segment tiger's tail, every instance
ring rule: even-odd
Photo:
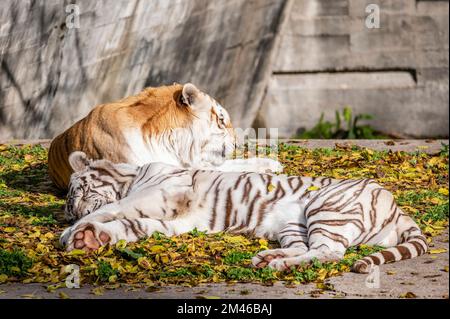
[[[414,258],[428,252],[428,246],[426,238],[423,234],[420,229],[410,217],[406,215],[401,216],[410,220],[405,223],[408,227],[400,234],[400,240],[401,244],[398,245],[367,256],[355,262],[351,270],[358,273],[369,273],[373,265],[380,265],[391,262]]]

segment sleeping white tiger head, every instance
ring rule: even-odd
[[[106,204],[117,201],[124,196],[126,191],[136,176],[138,168],[135,166],[127,164],[114,164],[106,160],[89,160],[84,152],[76,151],[69,156],[69,162],[74,172],[70,178],[69,188],[65,208],[65,219],[71,222],[79,219],[86,215],[91,213]]]

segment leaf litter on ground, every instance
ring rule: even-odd
[[[93,288],[92,294],[103,295],[104,289],[113,289],[123,285],[141,284],[154,291],[165,285],[172,284],[194,286],[203,283],[213,283],[258,282],[264,284],[271,284],[276,281],[285,281],[288,285],[312,282],[322,283],[326,278],[349,271],[354,261],[382,248],[363,245],[349,249],[341,262],[321,263],[316,261],[309,265],[302,265],[285,272],[278,272],[267,268],[257,269],[251,267],[251,257],[261,250],[279,247],[276,242],[225,233],[209,234],[197,229],[179,236],[168,237],[160,233],[156,233],[136,243],[127,243],[123,241],[103,247],[92,253],[76,250],[67,253],[58,243],[59,235],[67,225],[63,218],[64,195],[54,188],[47,174],[47,150],[39,145],[26,145],[22,146],[0,145],[0,282],[47,283],[52,291],[64,286],[64,281],[69,274],[66,267],[71,264],[79,264],[82,284],[94,284],[102,289]],[[336,178],[373,178],[392,191],[400,207],[414,218],[431,242],[433,237],[443,232],[448,226],[448,153],[429,155],[423,152],[410,153],[372,150],[345,146],[332,149],[318,149],[312,150],[285,144],[279,144],[278,158],[284,165],[286,175],[325,176]],[[446,252],[435,248],[430,253],[438,254]],[[62,293],[61,298],[69,297]]]

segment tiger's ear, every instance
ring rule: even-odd
[[[187,105],[191,107],[195,107],[195,103],[198,102],[199,96],[200,91],[198,90],[196,86],[191,83],[188,83],[183,86],[182,93],[182,102]]]
[[[72,168],[75,172],[78,172],[83,170],[87,167],[89,166],[89,161],[85,153],[80,151],[75,151],[70,154],[69,159],[69,163]]]

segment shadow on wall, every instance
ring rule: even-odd
[[[55,24],[55,20],[62,15],[55,7],[50,7],[47,11],[45,5],[39,6],[37,2],[31,1],[25,20],[19,4],[15,3],[10,4],[9,9],[8,34],[2,43],[1,69],[2,73],[1,77],[3,85],[0,92],[0,122],[3,127],[12,124],[19,126],[23,136],[32,136],[41,130],[44,136],[50,134],[49,126],[45,124],[50,120],[52,109],[52,102],[59,87],[60,73],[62,59],[60,47],[47,45],[45,50],[41,47],[37,47],[37,43],[49,43],[56,37],[62,42],[65,34],[65,23]],[[28,30],[33,30],[34,36],[33,41],[27,41],[26,35]],[[41,59],[44,54],[53,62],[49,64],[41,64]],[[10,123],[15,121],[14,114],[21,114],[20,123]],[[21,22],[29,24],[26,28]],[[29,63],[35,67],[28,68]]]
[[[145,86],[156,86],[178,82],[193,82],[206,92],[215,97],[228,109],[237,126],[249,127],[259,106],[264,86],[264,75],[268,69],[267,53],[271,50],[285,1],[266,2],[238,0],[231,3],[222,1],[188,0],[180,2],[151,0],[147,1],[137,0],[108,2],[107,11],[104,2],[83,0],[73,1],[79,8],[80,28],[70,28],[65,24],[67,16],[64,3],[51,3],[40,0],[29,2],[18,2],[8,0],[0,2],[0,12],[6,12],[6,21],[2,26],[0,90],[0,135],[4,138],[50,138],[62,131],[89,112],[96,104],[113,101],[138,92]]]

